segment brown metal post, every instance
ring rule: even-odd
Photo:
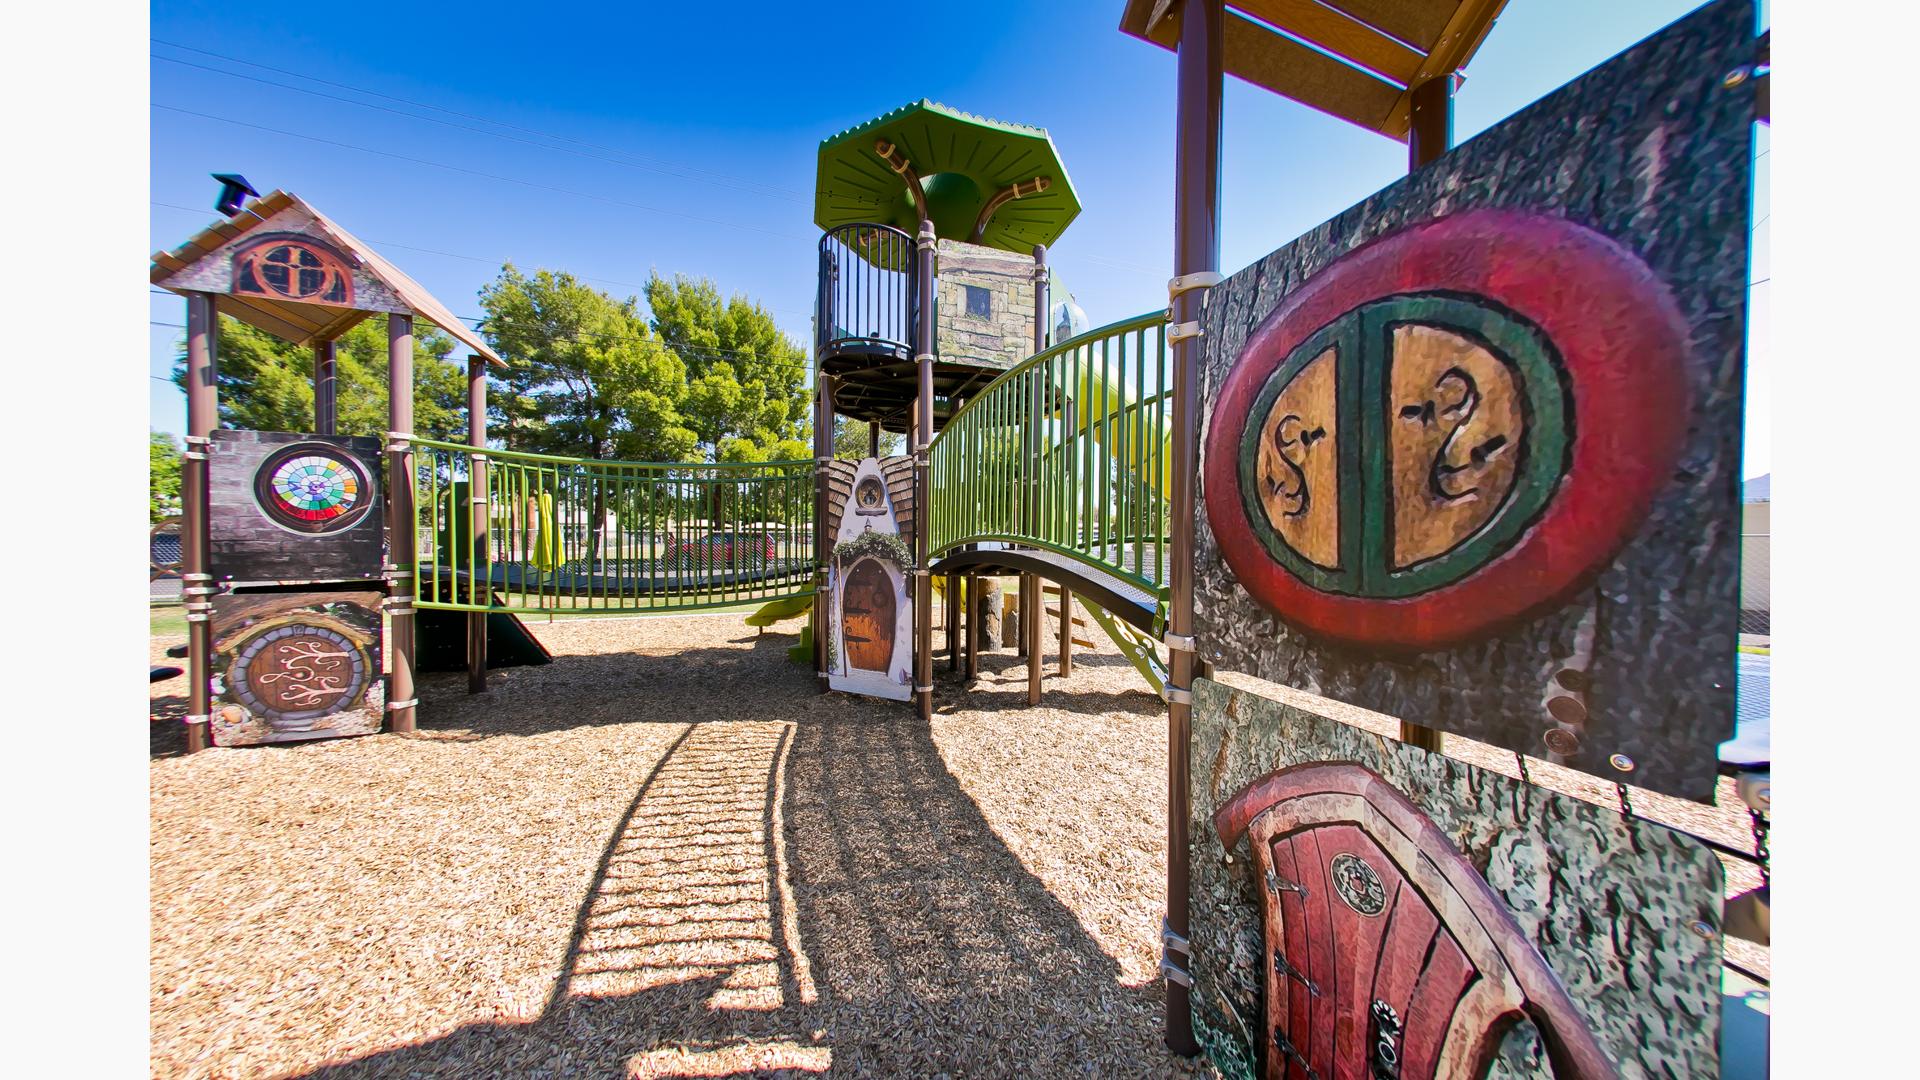
[[[469,495],[475,575],[470,581],[469,600],[490,605],[493,594],[490,578],[483,584],[478,575],[487,572],[490,541],[490,496],[485,453],[487,408],[486,361],[481,355],[470,355],[468,359],[468,391],[469,443],[476,451],[470,456]],[[467,618],[467,657],[469,693],[480,693],[486,689],[488,614],[470,611]]]
[[[932,714],[931,637],[931,609],[928,530],[931,496],[929,480],[929,450],[933,435],[933,373],[935,342],[936,235],[932,221],[923,219],[918,229],[916,279],[918,300],[915,333],[918,382],[913,429],[913,453],[916,484],[914,546],[915,628],[914,694],[920,719],[930,722]]]
[[[960,619],[959,586],[960,576],[950,572],[946,577],[944,615],[946,649],[948,653],[950,672],[958,673],[960,661],[959,630]]]
[[[829,492],[826,469],[833,458],[833,441],[834,411],[832,377],[822,372],[817,375],[815,442],[815,521],[816,591],[813,608],[814,650],[817,690],[825,694],[829,689],[828,677],[827,633],[830,619],[827,607],[830,600],[827,577],[829,548],[832,538],[827,535],[827,504]]]
[[[868,456],[876,458],[880,456],[881,426],[878,421],[869,421],[869,443]]]
[[[1451,148],[1454,77],[1448,74],[1427,81],[1412,88],[1409,139],[1409,170],[1413,171],[1441,157]],[[1441,731],[1402,720],[1399,732],[1400,741],[1437,754],[1442,748]]]
[[[982,578],[976,575],[969,575],[966,588],[967,596],[966,606],[968,610],[966,621],[965,641],[966,645],[965,676],[969,680],[977,677],[979,668],[979,654],[981,631],[985,608],[985,602]]]
[[[1042,579],[1036,574],[1028,574],[1023,583],[1024,608],[1023,625],[1028,666],[1028,705],[1038,705],[1042,699],[1044,603]],[[1037,536],[1041,525],[1041,491],[1038,479],[1041,473],[1042,450],[1041,421],[1049,396],[1041,378],[1036,375],[1031,381],[1032,387],[1029,408],[1029,498],[1027,504],[1030,536]],[[1046,349],[1049,294],[1045,245],[1035,245],[1033,249],[1032,289],[1034,318],[1032,354],[1037,355]]]
[[[182,472],[182,590],[188,629],[189,669],[189,701],[186,722],[186,752],[191,753],[207,748],[209,732],[212,632],[210,619],[214,590],[210,570],[210,528],[208,507],[210,438],[219,425],[217,391],[217,347],[218,315],[214,295],[196,292],[187,294],[187,426]]]
[[[387,703],[391,732],[406,733],[416,730],[414,580],[416,557],[413,458],[410,441],[414,421],[412,316],[405,314],[388,315],[389,340],[388,416],[389,502],[389,600],[391,673],[388,680]]]
[[[1073,603],[1071,591],[1062,585],[1059,591],[1060,631],[1059,656],[1059,673],[1063,678],[1072,674],[1072,656],[1073,640],[1072,635]]]
[[[337,397],[336,342],[332,339],[314,343],[314,431],[319,434],[330,435],[337,433]]]
[[[1162,967],[1168,975],[1166,1044],[1176,1054],[1191,1055],[1199,1049],[1192,1034],[1188,948],[1190,851],[1188,833],[1191,702],[1195,659],[1192,642],[1194,603],[1194,527],[1199,425],[1197,391],[1202,340],[1196,331],[1202,318],[1204,289],[1181,290],[1172,299],[1173,418],[1168,631],[1170,666],[1167,694],[1169,705],[1169,762],[1167,931],[1163,936]],[[1180,276],[1218,271],[1223,0],[1187,0],[1181,9],[1176,78],[1175,214],[1174,273]]]

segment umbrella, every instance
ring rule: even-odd
[[[1052,245],[1080,211],[1080,204],[1054,145],[1044,129],[986,119],[921,99],[822,141],[819,151],[815,221],[823,230],[854,223],[884,223],[914,234],[923,215],[931,219],[938,237],[1024,253],[1039,244]]]

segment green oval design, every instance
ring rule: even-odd
[[[1431,292],[1385,297],[1349,311],[1309,336],[1269,376],[1249,409],[1240,441],[1238,475],[1242,504],[1254,534],[1274,560],[1308,585],[1328,593],[1380,599],[1406,598],[1439,589],[1467,577],[1519,541],[1550,503],[1568,464],[1573,421],[1569,387],[1560,358],[1544,332],[1520,316],[1480,296]],[[1390,441],[1392,338],[1395,327],[1408,324],[1436,327],[1477,342],[1514,372],[1524,423],[1513,484],[1483,526],[1444,553],[1402,569],[1393,569]],[[1292,549],[1271,525],[1257,496],[1259,436],[1278,397],[1306,365],[1330,346],[1334,347],[1340,556],[1338,568],[1319,567]]]

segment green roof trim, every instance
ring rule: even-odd
[[[1027,254],[1035,244],[1053,245],[1082,209],[1063,162],[1045,129],[984,118],[923,99],[831,136],[820,143],[814,222],[824,230],[851,223],[884,223],[911,233],[918,230],[918,214],[905,182],[874,149],[881,138],[895,145],[920,176],[936,232],[941,238],[969,241],[980,212],[996,194],[1016,183],[1029,184],[1037,177],[1047,177],[1048,189],[1003,203],[995,212],[979,244]]]

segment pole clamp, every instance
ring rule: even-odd
[[[937,354],[933,353],[916,353],[914,360],[915,364],[924,362],[929,363],[937,361]]]
[[[415,708],[419,703],[418,697],[398,701],[394,701],[386,703],[385,709],[389,712]]]
[[[1167,685],[1162,696],[1170,704],[1179,704],[1192,705],[1194,700],[1191,689]]]
[[[1163,950],[1159,966],[1161,971],[1168,981],[1189,989],[1193,986],[1192,976]]]
[[[1177,634],[1169,632],[1163,635],[1162,639],[1170,650],[1193,654],[1196,650],[1196,643],[1193,635]]]
[[[181,457],[187,461],[206,461],[210,460],[210,456],[208,452],[198,450],[188,449],[183,451]]]
[[[832,456],[816,456],[813,460],[816,465],[823,465],[828,464],[835,460]]]
[[[927,685],[923,686],[919,685],[915,685],[913,689],[915,693],[931,693],[934,688],[932,685]]]
[[[473,505],[478,506],[482,506],[487,505],[490,501],[486,496],[479,496],[477,497],[470,497],[468,501]]]
[[[212,440],[209,436],[188,435],[182,437],[183,444],[187,446],[212,446]]]
[[[1173,345],[1191,338],[1202,338],[1205,332],[1198,321],[1190,321],[1171,325],[1166,332],[1166,340],[1168,345]]]
[[[190,726],[197,724],[206,724],[210,723],[211,717],[207,714],[194,714],[181,717],[183,723]]]
[[[1170,951],[1177,952],[1184,956],[1191,957],[1190,945],[1187,937],[1175,931],[1168,920],[1163,917],[1162,927],[1163,951]]]
[[[484,453],[469,453],[469,459],[471,462],[484,463],[490,460],[488,456]]]
[[[184,573],[180,575],[182,581],[186,583],[207,581],[205,582],[209,582],[213,580],[212,575],[207,573]]]
[[[200,586],[183,586],[181,592],[183,597],[202,596],[213,596],[219,594],[219,589],[211,585],[202,585]]]
[[[1176,298],[1184,293],[1198,289],[1209,289],[1223,282],[1225,278],[1222,274],[1212,271],[1200,271],[1171,277],[1168,282],[1169,299]]]
[[[211,617],[207,612],[188,611],[185,616],[186,621],[190,623],[199,622],[209,622]]]

